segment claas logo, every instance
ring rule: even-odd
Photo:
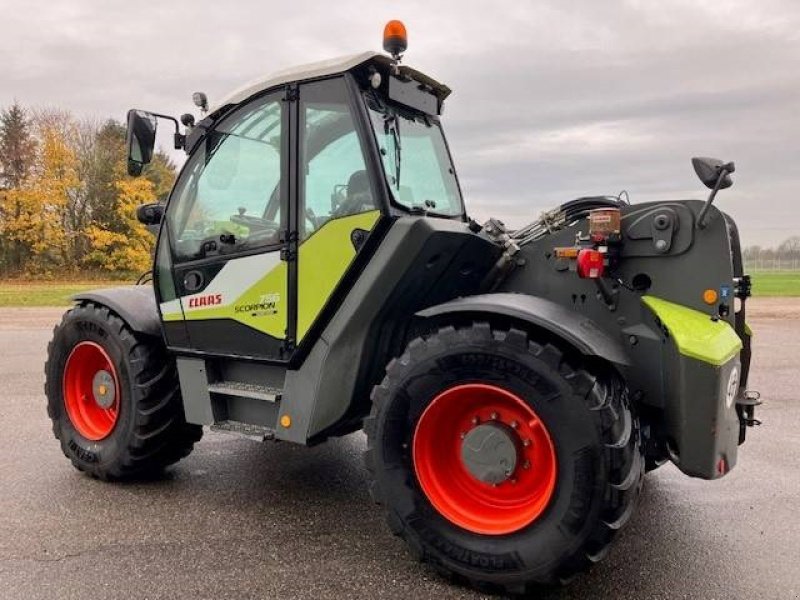
[[[190,308],[197,308],[218,305],[222,303],[222,294],[210,294],[212,295],[197,296],[190,298],[188,306]]]

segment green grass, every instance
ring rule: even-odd
[[[751,273],[753,295],[761,297],[768,296],[800,296],[800,271],[756,271]]]
[[[0,282],[0,307],[69,306],[71,295],[87,290],[128,284],[130,281],[71,281],[67,282],[23,281]],[[800,271],[757,271],[751,273],[753,284],[753,295],[758,297],[773,296],[800,296]]]
[[[0,307],[68,306],[70,302],[69,298],[73,294],[92,289],[115,286],[124,285],[124,282],[93,281],[89,282],[51,282],[37,281],[33,282],[21,281],[6,282],[0,282]]]

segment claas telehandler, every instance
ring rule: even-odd
[[[732,185],[733,162],[693,158],[694,170],[711,192],[707,200],[670,200],[631,204],[626,195],[584,197],[564,203],[515,230],[492,218],[482,225],[469,218],[442,126],[441,111],[451,89],[400,61],[408,43],[403,23],[391,21],[384,30],[384,53],[369,52],[287,70],[239,89],[212,108],[203,93],[193,95],[201,116],[171,117],[137,109],[128,112],[128,173],[139,176],[153,156],[158,120],[174,123],[174,144],[189,155],[166,203],[142,205],[137,218],[158,230],[151,283],[80,293],[54,332],[45,369],[48,412],[63,452],[78,469],[105,481],[147,476],[188,455],[204,429],[310,446],[364,429],[369,492],[385,510],[389,526],[418,557],[443,573],[479,587],[515,593],[566,581],[604,557],[615,534],[631,519],[646,471],[670,461],[686,475],[706,479],[723,478],[734,466],[748,426],[754,425],[758,393],[747,389],[751,334],[744,315],[751,280],[744,274],[737,225],[713,204],[718,191]]]

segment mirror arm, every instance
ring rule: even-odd
[[[180,133],[179,124],[178,120],[171,116],[163,114],[151,112],[153,116],[171,121],[174,125],[175,131],[173,139],[174,147],[177,150],[181,150],[185,148],[186,136]]]
[[[725,177],[734,171],[733,163],[728,163],[720,168],[718,176],[715,185],[710,194],[698,217],[697,227],[703,230],[706,226],[706,217]]]

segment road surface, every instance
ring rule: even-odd
[[[92,480],[72,469],[52,437],[42,390],[45,348],[60,309],[5,309],[0,318],[0,598],[311,598],[315,599],[374,598],[481,598],[479,593],[451,586],[410,558],[400,540],[392,536],[366,494],[362,462],[363,436],[359,433],[310,450],[285,444],[261,444],[208,432],[193,454],[158,481],[111,485]],[[640,509],[605,561],[565,590],[544,594],[542,598],[617,598],[788,599],[800,597],[800,383],[800,300],[756,299],[752,301],[756,356],[750,387],[761,390],[766,403],[757,416],[765,421],[741,450],[737,468],[722,481],[708,482],[688,479],[670,465],[648,475]]]

